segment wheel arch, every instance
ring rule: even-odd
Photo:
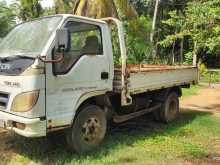
[[[74,109],[74,113],[75,111],[72,122],[72,125],[76,117],[83,108],[84,107],[90,105],[95,105],[101,107],[104,111],[104,107],[107,106],[107,107],[111,106],[111,103],[109,99],[108,95],[106,91],[99,91],[94,93],[92,92],[93,93],[88,93],[81,96],[78,101]]]
[[[174,92],[176,93],[178,97],[181,97],[182,95],[182,88],[179,86],[175,86],[177,87],[170,88],[170,89],[169,93]]]
[[[182,91],[181,86],[176,86],[174,87],[168,88],[160,90],[156,92],[155,91],[154,99],[157,101],[163,102],[167,97],[170,93],[175,92],[179,98],[180,97],[182,96]]]

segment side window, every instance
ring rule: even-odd
[[[59,63],[53,64],[53,70],[56,75],[59,74],[66,74],[83,55],[102,55],[103,53],[102,39],[101,34],[101,30],[99,26],[94,25],[81,22],[79,22],[69,21],[65,26],[68,30],[70,34],[70,48],[68,52],[65,52],[64,60],[63,61]],[[54,57],[52,58],[56,59],[56,53],[54,53]]]

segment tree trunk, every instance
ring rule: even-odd
[[[73,14],[81,16],[85,16],[94,18],[98,18],[111,17],[119,18],[119,12],[122,16],[126,16],[126,18],[131,19],[136,18],[138,15],[134,7],[130,4],[128,0],[76,0],[73,11]]]
[[[184,63],[183,62],[183,58],[184,48],[184,37],[181,41],[180,46],[180,64]]]
[[[176,41],[174,41],[172,49],[171,60],[171,65],[174,65],[175,61],[175,49]]]
[[[194,45],[193,58],[193,66],[197,66],[197,42],[195,40]]]
[[[159,5],[160,0],[156,0],[155,8],[154,13],[153,21],[152,26],[152,30],[150,38],[151,42],[153,42],[154,36],[154,32],[156,27],[157,17]]]
[[[74,7],[73,14],[81,16],[85,16],[95,18],[111,17],[115,17],[118,18],[118,16],[116,8],[114,4],[113,0],[77,0]]]
[[[125,17],[129,19],[133,19],[137,18],[138,14],[134,7],[134,6],[129,3],[129,0],[113,0],[117,10],[120,16],[118,17],[123,16],[121,17],[127,16]]]

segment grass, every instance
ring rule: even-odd
[[[183,98],[188,96],[195,95],[196,95],[201,88],[201,86],[197,85],[193,85],[189,88],[186,88],[182,89],[183,97]]]
[[[193,159],[204,159],[211,155],[220,154],[218,151],[214,151],[210,144],[216,139],[220,139],[220,120],[209,113],[188,111],[183,113],[180,119],[172,124],[169,125],[159,124],[145,118],[140,119],[137,121],[131,121],[125,125],[121,125],[116,128],[112,128],[108,133],[103,145],[91,154],[78,156],[78,155],[69,153],[65,148],[65,144],[62,138],[58,138],[56,143],[50,143],[43,139],[30,140],[21,138],[16,139],[16,144],[13,146],[17,154],[15,156],[7,158],[1,155],[4,164],[14,164],[18,165],[33,164],[55,164],[59,165],[82,164],[84,165],[89,164],[93,165],[114,164],[166,164],[170,163],[173,164],[177,161],[181,161]]]
[[[44,165],[48,164],[63,165],[76,165],[80,164],[85,165],[107,165],[111,164],[115,165],[126,164],[174,164],[177,162],[184,164],[185,161],[200,161],[204,163],[209,158],[213,156],[220,156],[220,147],[216,149],[216,146],[220,146],[220,119],[210,113],[193,111],[187,110],[189,111],[182,111],[179,119],[171,124],[167,125],[159,123],[153,122],[151,115],[146,116],[117,126],[113,126],[109,129],[104,143],[95,151],[87,155],[81,155],[81,156],[68,152],[65,148],[64,138],[62,136],[58,136],[53,142],[50,142],[45,139],[27,139],[16,136],[9,136],[7,145],[11,144],[13,151],[12,153],[3,152],[0,156],[0,164],[19,165],[33,165],[37,164]],[[183,91],[184,95],[196,94],[199,88],[196,86],[191,88],[192,92],[188,89]]]

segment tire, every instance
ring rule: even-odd
[[[161,115],[161,109],[156,109],[158,110],[154,110],[153,113],[153,117],[155,121],[160,122],[161,122],[161,118],[160,113]]]
[[[175,120],[179,114],[179,99],[176,93],[174,92],[173,92],[169,94],[162,106],[161,111],[161,118],[162,122],[167,123],[169,123]]]
[[[177,93],[173,92],[171,93],[170,93],[162,104],[161,109],[157,110],[153,113],[154,115],[154,117],[156,121],[160,121],[168,124],[169,123],[175,120],[179,114],[179,99]]]
[[[68,148],[72,151],[74,151],[80,154],[86,153],[94,149],[98,146],[100,145],[104,138],[106,133],[107,122],[105,113],[102,110],[102,109],[97,106],[93,105],[88,105],[81,110],[77,116],[71,128],[67,130],[66,137]]]

